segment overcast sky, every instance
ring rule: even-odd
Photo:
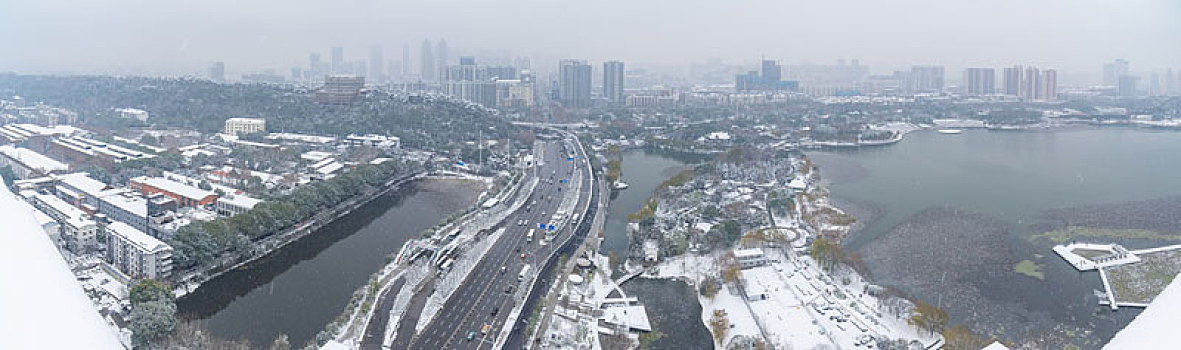
[[[839,58],[858,59],[878,73],[915,64],[942,64],[950,68],[1028,64],[1097,76],[1103,62],[1122,57],[1131,61],[1133,72],[1181,67],[1181,0],[819,0],[815,1],[769,0],[618,0],[596,1],[531,0],[462,1],[456,0],[397,1],[355,0],[323,1],[297,0],[3,0],[0,6],[0,71],[39,73],[201,74],[212,61],[225,61],[228,75],[273,69],[284,75],[291,67],[307,65],[308,52],[319,51],[327,61],[329,46],[344,46],[347,60],[364,60],[371,45],[384,45],[386,59],[400,59],[402,43],[410,43],[415,61],[423,38],[445,38],[452,49],[470,52],[504,51],[523,56],[584,58],[596,62],[608,59],[678,66],[716,56],[733,63],[752,62],[762,55],[789,63],[830,63]]]

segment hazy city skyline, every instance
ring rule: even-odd
[[[0,16],[0,28],[11,34],[6,45],[12,54],[0,57],[0,71],[23,73],[97,73],[163,75],[201,75],[213,62],[225,62],[227,76],[270,70],[283,74],[291,67],[306,67],[309,52],[329,56],[329,47],[344,47],[346,61],[367,60],[371,46],[380,45],[389,53],[406,44],[416,49],[423,40],[447,39],[454,53],[504,52],[545,62],[566,58],[588,59],[593,63],[619,59],[634,67],[650,64],[683,66],[715,56],[733,64],[756,64],[759,57],[773,58],[785,64],[811,63],[830,64],[838,59],[859,59],[876,73],[918,65],[945,65],[950,73],[966,67],[1004,67],[1020,64],[1055,67],[1069,73],[1085,73],[1098,83],[1103,64],[1118,58],[1130,60],[1133,73],[1181,66],[1181,46],[1175,45],[1181,35],[1181,3],[1167,0],[1107,1],[1004,1],[977,3],[918,0],[885,3],[859,0],[810,3],[806,4],[768,1],[682,2],[662,1],[634,3],[613,0],[582,4],[521,0],[490,3],[447,1],[420,3],[275,1],[270,0],[242,3],[220,0],[190,3],[164,3],[130,0],[76,3],[57,0],[37,1],[16,0]],[[556,72],[557,67],[533,67]],[[560,30],[565,27],[594,30]]]

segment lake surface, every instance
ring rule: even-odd
[[[600,248],[602,254],[616,253],[621,260],[626,257],[629,242],[626,229],[628,215],[639,210],[648,199],[657,186],[666,179],[672,176],[688,163],[673,157],[654,152],[642,151],[627,151],[622,156],[621,170],[622,174],[620,180],[628,184],[628,189],[617,191],[611,198],[604,228],[604,240]]]
[[[437,224],[446,216],[474,204],[482,185],[473,182],[448,179],[427,179],[407,183],[372,201],[306,237],[283,248],[277,252],[239,269],[224,274],[204,284],[197,290],[178,301],[179,312],[184,318],[200,320],[217,337],[232,339],[246,339],[256,346],[265,346],[280,334],[287,334],[292,345],[301,346],[310,340],[344,310],[354,291],[367,282],[370,276],[386,263],[386,257],[395,254],[408,239],[418,237],[420,232]]]
[[[973,213],[975,222],[997,223],[1010,236],[997,242],[1013,258],[1031,260],[1043,266],[1044,280],[1014,273],[994,273],[974,277],[972,281],[944,281],[938,276],[928,276],[934,288],[941,288],[940,283],[967,283],[984,294],[984,308],[1013,309],[1019,322],[1003,322],[1002,329],[1009,335],[1070,330],[1093,331],[1074,342],[1088,348],[1101,344],[1139,312],[1126,307],[1115,313],[1097,306],[1092,291],[1100,288],[1097,273],[1078,273],[1049,250],[1049,243],[1035,243],[1026,238],[1036,231],[1044,210],[1151,199],[1181,194],[1181,133],[1149,130],[1112,128],[1029,132],[969,130],[960,135],[945,135],[930,131],[917,131],[895,145],[808,153],[820,167],[837,205],[849,206],[864,226],[850,235],[845,243],[849,250],[865,252],[886,241],[897,226],[926,222],[918,219],[925,210],[938,207]],[[969,317],[980,305],[945,305],[955,322]],[[910,293],[923,294],[924,288],[909,288],[886,276],[876,276],[875,281]],[[870,272],[889,270],[880,265],[890,262],[865,260]],[[918,295],[935,304],[942,295]],[[932,250],[965,249],[952,243]]]

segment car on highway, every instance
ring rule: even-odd
[[[502,266],[501,270],[500,271],[501,275],[502,274],[506,273],[507,269],[507,266]]]
[[[474,331],[470,331],[466,338],[467,341],[472,341],[476,336],[476,332]]]
[[[513,293],[514,289],[514,286],[512,285],[510,285],[506,288],[505,293],[505,294],[509,294]]]
[[[492,317],[497,315],[499,310],[499,306],[494,306],[491,312]]]
[[[521,256],[520,254],[521,259],[525,259],[527,256],[527,254],[525,253],[521,253]]]
[[[491,329],[491,324],[485,323],[481,329],[481,334],[483,335],[487,335]]]

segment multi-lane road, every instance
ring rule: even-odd
[[[538,274],[550,271],[538,271],[562,241],[571,235],[577,223],[572,217],[580,212],[565,213],[564,224],[555,227],[551,243],[544,243],[546,235],[538,224],[550,225],[565,196],[577,201],[574,208],[582,209],[588,200],[591,177],[573,140],[542,141],[541,149],[534,153],[540,158],[536,168],[529,170],[530,177],[534,175],[540,180],[524,206],[504,219],[495,229],[505,230],[437,314],[422,331],[412,335],[400,333],[391,345],[392,349],[491,349],[496,342],[512,310],[521,302],[521,288],[529,288],[531,282]],[[581,191],[575,191],[578,186],[572,183],[577,177],[582,183]],[[521,275],[525,265],[530,267],[522,280]],[[529,315],[523,314],[519,319],[527,319]],[[576,160],[568,159],[572,154]]]

